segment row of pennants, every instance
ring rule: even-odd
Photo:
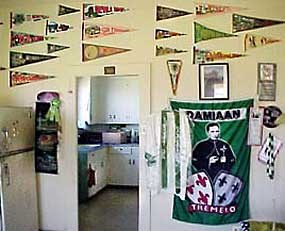
[[[123,27],[117,27],[105,25],[100,25],[92,22],[84,21],[82,24],[82,40],[86,40],[114,34],[134,31],[134,29],[130,29]],[[233,14],[233,32],[238,32],[285,23],[282,21],[271,20],[249,17],[237,14]],[[95,45],[96,44],[82,44],[82,60],[83,62],[124,52],[130,51],[130,49]],[[200,63],[218,60],[222,59],[240,57],[245,54],[231,53],[226,53],[219,51],[214,51],[198,48],[196,45],[193,49],[193,63]],[[122,7],[106,6],[91,4],[83,4],[83,20],[99,17],[112,14],[125,12],[130,9]],[[16,52],[10,51],[10,67],[12,68],[55,58],[57,56],[51,56]],[[237,35],[221,32],[204,26],[194,21],[194,27],[195,35],[194,42],[197,43],[202,41],[216,38],[237,36]],[[204,4],[197,4],[195,7],[196,18],[242,10],[242,8],[235,7]],[[30,43],[53,39],[56,37],[43,36],[11,31],[11,47],[21,46]],[[252,34],[246,34],[244,38],[244,50],[247,51],[249,49],[280,41],[280,40]],[[193,14],[189,12],[161,6],[157,6],[156,17],[157,21]],[[49,18],[49,16],[43,15],[19,14],[11,13],[11,27],[20,25],[25,22],[33,22]],[[51,33],[63,32],[73,28],[69,25],[46,20],[46,35]],[[181,36],[186,34],[160,29],[156,29],[155,34],[155,39],[162,39],[177,36]],[[185,52],[187,51],[164,47],[156,46],[156,56],[167,54]],[[58,16],[79,12],[81,10],[59,5]],[[53,44],[47,44],[47,53],[51,53],[69,48],[70,47]],[[21,76],[21,77],[29,75],[27,73],[11,72],[11,76]],[[11,86],[16,85],[18,81],[10,81]],[[37,75],[38,78],[47,78],[42,75]],[[0,70],[6,69],[1,66]],[[48,79],[54,76],[47,76]],[[37,76],[33,75],[33,79]],[[4,23],[0,22],[0,25]]]

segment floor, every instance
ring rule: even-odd
[[[79,204],[79,230],[82,231],[138,231],[138,188],[125,188],[127,187],[121,188],[107,187],[99,192],[98,194],[86,202]]]

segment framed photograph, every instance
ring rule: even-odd
[[[274,63],[258,63],[258,90],[257,94],[259,95],[259,100],[262,101],[275,101],[276,97],[276,73],[277,65]]]
[[[209,64],[199,64],[199,99],[202,100],[225,100],[229,99],[229,67],[228,63],[213,63]]]
[[[274,63],[258,63],[258,72],[259,80],[262,81],[276,81],[276,64]]]

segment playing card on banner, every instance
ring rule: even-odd
[[[237,177],[233,175],[226,173],[222,172],[215,180],[214,186],[215,194],[214,201],[214,205],[221,206],[226,206],[232,203],[237,195],[238,195],[241,189],[242,185],[242,181]]]
[[[213,200],[213,191],[210,179],[209,178],[206,174],[205,172],[199,172],[197,173],[192,175],[189,179],[189,185],[187,188],[187,194],[188,198],[190,198],[193,203],[198,204],[211,205]]]

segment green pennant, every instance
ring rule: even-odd
[[[235,35],[223,32],[218,31],[204,26],[196,22],[194,22],[194,36],[195,34],[194,42],[196,43],[201,41],[213,39],[225,37],[233,37],[238,35]]]

